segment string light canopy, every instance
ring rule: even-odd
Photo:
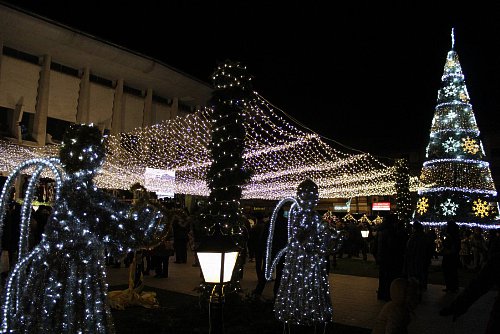
[[[371,155],[328,144],[316,133],[299,129],[287,120],[287,115],[254,91],[249,99],[245,100],[245,107],[240,111],[246,133],[243,168],[253,170],[253,176],[243,189],[242,198],[275,200],[293,195],[299,183],[309,177],[318,185],[320,198],[346,198],[375,195],[392,195],[396,193],[396,166],[388,165]],[[154,125],[106,137],[107,153],[106,162],[95,181],[97,186],[103,188],[128,189],[135,183],[145,185],[144,176],[146,168],[151,168],[175,171],[174,193],[209,196],[206,177],[211,161],[209,148],[214,116],[213,109],[206,107],[184,117],[177,117]],[[20,146],[3,140],[0,147],[3,153],[0,158],[0,170],[10,171],[20,162],[29,158],[53,156],[57,155],[57,145],[41,147]],[[160,177],[154,185],[155,189],[172,188],[171,180],[165,185]],[[413,176],[410,180],[410,191],[418,191],[419,179]]]

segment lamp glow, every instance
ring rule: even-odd
[[[204,278],[207,283],[225,283],[230,281],[234,267],[236,263],[238,252],[232,251],[227,253],[209,252],[199,252],[197,253],[200,264]]]

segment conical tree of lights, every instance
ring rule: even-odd
[[[423,164],[420,180],[423,186],[418,193],[418,199],[414,219],[421,222],[425,225],[437,226],[446,224],[447,221],[454,220],[457,224],[472,227],[478,226],[486,228],[496,228],[495,219],[498,214],[498,206],[496,200],[497,194],[482,144],[479,131],[470,101],[457,52],[454,49],[454,34],[452,29],[452,47],[447,56],[430,132],[430,138],[426,151],[426,158]]]

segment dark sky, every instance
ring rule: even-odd
[[[254,88],[272,103],[317,133],[357,149],[377,155],[396,156],[411,151],[424,152],[427,142],[446,54],[450,47],[450,30],[455,27],[456,45],[472,104],[483,139],[498,129],[500,102],[500,10],[491,6],[436,1],[398,1],[388,5],[377,1],[269,1],[265,2],[236,0],[226,2],[209,0],[201,1],[119,1],[9,1],[19,6],[96,36],[145,54],[209,83],[217,63],[226,59],[242,62],[255,77]]]

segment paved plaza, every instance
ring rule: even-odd
[[[409,329],[410,334],[424,333],[429,334],[452,334],[483,333],[488,319],[490,310],[497,292],[491,291],[478,300],[466,313],[453,322],[450,317],[441,317],[438,313],[441,307],[449,303],[456,295],[443,292],[444,285],[430,285],[425,293],[422,301],[418,306]],[[378,314],[385,302],[377,300],[376,292],[378,285],[378,279],[374,278],[335,274],[330,274],[330,283],[331,293],[334,309],[334,322],[342,324],[371,329]],[[193,255],[189,254],[188,264],[177,264],[173,262],[175,258],[170,257],[169,278],[155,278],[151,276],[144,276],[145,285],[195,296],[199,295],[195,290],[202,280],[199,267],[192,267]],[[108,267],[108,283],[110,287],[118,285],[128,284],[128,268],[114,268]],[[255,287],[257,283],[254,262],[248,262],[245,267],[244,276],[241,285],[245,293],[250,293]],[[271,299],[273,282],[268,282],[262,296],[267,299]]]

